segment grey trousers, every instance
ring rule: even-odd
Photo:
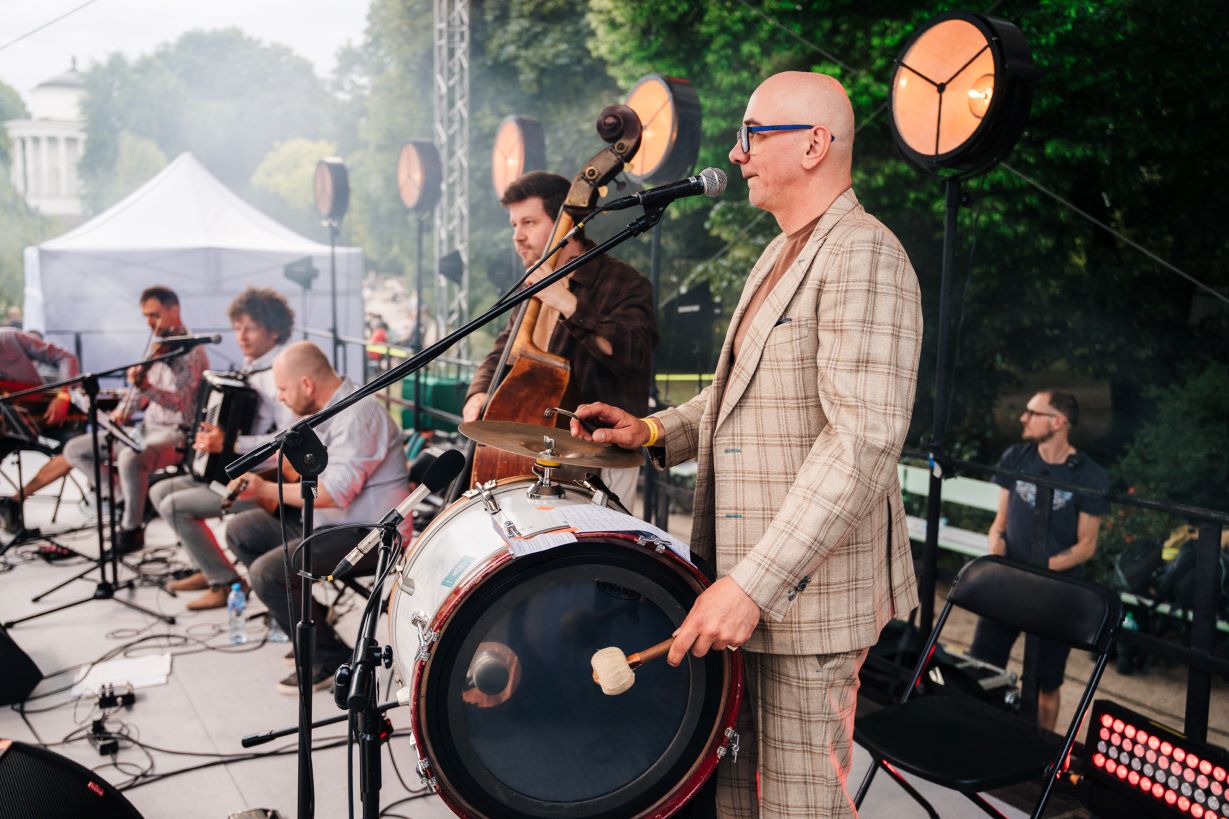
[[[227,586],[239,578],[234,565],[206,521],[211,518],[221,518],[221,497],[188,474],[161,481],[150,488],[150,498],[159,513],[183,543],[196,565],[204,574],[212,587]],[[252,501],[237,501],[232,507],[232,512],[236,513],[257,507]]]
[[[247,565],[251,587],[286,633],[293,635],[298,616],[301,592],[301,579],[297,573],[302,563],[296,561],[288,585],[278,519],[261,509],[252,509],[234,516],[226,526],[227,544],[241,562]],[[327,573],[365,536],[367,529],[339,529],[335,533],[323,534],[311,542],[313,574]],[[352,651],[326,621],[327,609],[314,599],[312,614],[317,639],[315,661],[327,667],[335,667],[350,658]],[[287,520],[287,535],[291,552],[299,544],[302,531],[301,522]],[[377,550],[373,550],[358,564],[359,573],[375,566]],[[287,604],[287,587],[294,602],[294,614]]]
[[[120,444],[115,445],[115,468],[119,476],[117,499],[122,497],[126,503],[120,525],[122,529],[130,531],[142,528],[150,474],[159,469],[174,465],[182,460],[181,448],[185,436],[176,429],[163,427],[144,427],[144,450],[138,453]],[[94,461],[91,435],[87,433],[70,440],[62,451],[71,465],[85,473],[92,483],[94,476]],[[105,435],[99,434],[101,457],[106,458]],[[106,481],[112,470],[105,468],[101,471]],[[105,482],[103,488],[104,497],[109,490]]]

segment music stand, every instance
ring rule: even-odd
[[[98,415],[99,423],[104,432],[107,445],[107,469],[113,468],[115,461],[113,444],[117,441],[127,448],[139,453],[144,449],[143,443],[118,424],[114,423],[107,414]],[[166,587],[165,581],[148,574],[122,558],[115,555],[121,565],[136,575],[138,579],[149,585],[154,585],[173,597],[177,597],[177,592]],[[112,547],[117,541],[116,508],[114,488],[114,478],[108,481],[108,528],[110,532]],[[38,602],[43,598],[89,573],[95,567],[90,567],[31,598],[31,602]],[[72,390],[70,399],[80,410],[88,412],[88,398],[82,390]],[[88,556],[67,547],[63,547],[75,556],[89,559]],[[97,512],[101,518],[101,508]]]
[[[0,457],[6,457],[10,454],[17,453],[17,493],[18,527],[12,539],[0,545],[0,556],[14,547],[36,542],[45,542],[69,552],[75,551],[55,540],[54,536],[83,530],[88,526],[45,535],[38,529],[27,528],[24,516],[24,483],[23,468],[20,452],[28,450],[50,455],[56,452],[59,442],[42,436],[23,414],[8,403],[0,403],[0,418],[6,431],[3,441],[0,445],[4,450]]]
[[[5,628],[71,608],[93,600],[112,600],[170,625],[175,624],[177,619],[116,596],[118,590],[133,587],[133,580],[119,581],[119,555],[114,540],[111,549],[106,549],[103,518],[101,514],[102,502],[101,476],[102,460],[99,442],[99,431],[103,423],[97,404],[100,377],[125,373],[129,368],[139,366],[145,367],[186,354],[191,347],[184,346],[166,353],[101,372],[84,373],[76,377],[13,393],[0,399],[0,404],[28,394],[80,384],[87,400],[89,425],[94,459],[94,498],[97,511],[96,532],[99,552],[95,565],[65,583],[38,596],[35,601],[75,579],[82,578],[91,571],[98,570],[99,576],[93,595],[50,609],[0,624]],[[112,431],[119,432],[130,442],[134,440],[108,420]],[[110,578],[107,572],[108,563],[111,568]]]

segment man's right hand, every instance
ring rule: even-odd
[[[478,421],[488,396],[488,392],[480,392],[472,395],[466,402],[463,407],[462,416],[464,422]]]
[[[591,422],[598,427],[591,435],[574,418],[570,423],[570,431],[574,437],[599,443],[610,443],[629,450],[639,449],[650,439],[651,433],[647,422],[620,409],[603,403],[581,404],[574,413],[579,417]]]

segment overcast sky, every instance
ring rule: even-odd
[[[74,55],[81,70],[117,50],[130,58],[142,55],[190,30],[235,27],[258,39],[284,44],[311,61],[322,78],[332,71],[336,50],[347,42],[360,43],[369,0],[95,0],[92,4],[17,43],[0,49],[0,80],[16,88],[26,100],[33,86],[68,69]],[[0,46],[83,4],[87,0],[0,0]]]

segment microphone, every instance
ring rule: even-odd
[[[728,181],[725,172],[711,167],[704,170],[699,174],[684,180],[669,183],[614,200],[601,208],[606,211],[618,210],[639,205],[647,207],[654,205],[666,205],[677,199],[701,194],[708,197],[716,197],[723,193]]]
[[[471,671],[467,678],[467,684],[472,681],[473,687],[488,696],[498,695],[506,689],[511,678],[510,670],[506,660],[496,656],[492,652],[486,651],[476,656],[471,666]]]
[[[177,348],[192,348],[198,346],[209,344],[221,344],[222,338],[220,334],[211,334],[209,335],[193,335],[171,336],[155,340],[158,345],[167,345]]]
[[[480,642],[468,667],[461,694],[462,701],[479,708],[489,708],[497,706],[509,700],[518,688],[522,673],[521,665],[517,654],[506,644],[493,641]]]
[[[445,489],[459,474],[465,462],[465,457],[459,450],[447,450],[435,460],[425,474],[422,482],[411,492],[409,496],[388,513],[370,533],[339,562],[331,574],[331,578],[337,578],[349,572],[379,542],[386,527],[399,525],[427,495]]]

